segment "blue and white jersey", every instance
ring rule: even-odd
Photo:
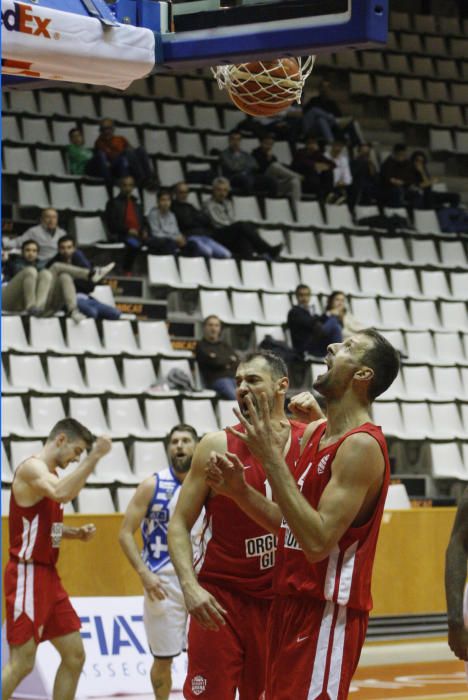
[[[175,573],[169,554],[167,536],[169,521],[175,509],[180,492],[181,484],[175,475],[171,467],[170,467],[155,474],[156,482],[154,492],[145,517],[142,522],[141,527],[143,542],[142,558],[148,568],[154,573],[163,572],[167,574]],[[192,544],[196,553],[199,543],[201,531],[202,514],[192,530]]]

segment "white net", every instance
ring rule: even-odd
[[[303,58],[286,58],[269,61],[259,61],[234,65],[225,65],[212,67],[213,74],[217,81],[219,89],[226,89],[231,96],[239,97],[248,105],[260,104],[273,107],[282,103],[289,104],[295,101],[300,102],[305,81],[312,71],[315,61],[315,56],[310,56]]]

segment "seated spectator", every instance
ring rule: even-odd
[[[447,205],[454,207],[458,207],[460,203],[460,195],[456,193],[433,191],[433,185],[437,183],[439,179],[431,177],[427,165],[427,158],[423,151],[415,151],[410,158],[411,168],[410,172],[412,180],[412,188],[417,192],[418,196],[413,203],[415,207],[426,209],[437,209]]]
[[[346,151],[346,147],[344,142],[336,139],[326,153],[327,157],[334,162],[335,166],[333,173],[333,192],[329,193],[327,200],[328,203],[340,204],[346,202],[348,198],[348,192],[352,184],[352,176],[350,166],[349,158]]]
[[[218,258],[231,258],[230,251],[211,237],[213,230],[209,217],[204,213],[188,202],[189,186],[184,182],[179,182],[174,188],[174,196],[171,209],[176,218],[178,226],[183,236],[190,240],[194,235],[199,244],[205,249],[204,256]]]
[[[251,259],[257,256],[263,256],[273,259],[280,255],[283,245],[272,246],[262,239],[255,226],[249,222],[240,222],[235,220],[233,204],[229,198],[230,190],[229,180],[220,176],[213,181],[212,195],[204,204],[203,208],[209,219],[213,228],[213,238],[231,251],[233,255],[242,259]]]
[[[235,372],[239,359],[236,353],[230,345],[221,340],[222,325],[220,319],[214,315],[206,317],[203,323],[203,338],[197,342],[195,355],[205,386],[217,392],[220,398],[231,400],[236,400],[236,389]]]
[[[41,315],[50,289],[50,273],[44,270],[46,262],[39,260],[39,246],[35,240],[24,240],[21,247],[21,255],[16,255],[3,251],[3,259],[5,263],[3,267],[3,278],[6,283],[2,287],[2,310],[12,312],[26,312],[33,315]]]
[[[310,99],[303,108],[303,131],[306,136],[310,133],[330,144],[335,140],[335,137],[343,138],[352,145],[356,145],[363,142],[362,136],[359,125],[351,116],[343,116],[341,110],[333,96],[332,86],[329,81],[323,80],[320,84],[318,94]]]
[[[407,148],[405,144],[399,143],[393,147],[392,153],[384,162],[380,168],[383,204],[389,207],[403,207],[412,203],[413,199],[417,199],[417,192],[410,193],[410,189],[413,179],[411,164],[408,157]]]
[[[351,202],[353,206],[358,205],[362,206],[376,204],[379,198],[379,179],[377,167],[372,159],[372,148],[370,144],[364,143],[357,147],[357,152],[355,157],[351,162],[351,171],[353,179]]]
[[[140,203],[134,195],[135,182],[132,176],[122,177],[119,183],[120,193],[106,204],[105,217],[109,242],[121,242],[125,244],[125,253],[122,270],[126,273],[130,273],[136,258],[143,248],[153,254],[172,253],[173,246],[164,246],[163,242],[150,239],[147,226]]]
[[[125,137],[116,135],[113,120],[109,119],[102,119],[100,129],[100,135],[95,143],[95,151],[100,173],[109,183],[120,178],[131,175],[135,180],[138,187],[154,188],[156,184],[155,175],[147,153],[142,147],[133,148]]]
[[[170,192],[166,190],[160,190],[158,197],[158,203],[157,207],[153,207],[149,213],[148,219],[153,249],[156,242],[159,242],[173,254],[179,253],[185,256],[201,256],[210,257],[214,248],[218,254],[214,257],[230,257],[229,251],[223,247],[212,246],[210,239],[206,236],[193,236],[187,237],[182,234],[179,228],[175,214],[171,211],[172,199]]]
[[[279,140],[284,140],[288,141],[293,149],[296,142],[302,131],[302,108],[296,103],[294,103],[282,111],[272,116],[253,117],[249,116],[237,126],[239,129],[252,134],[260,139],[268,134]]]
[[[242,137],[241,133],[237,131],[232,131],[229,136],[229,147],[220,153],[220,164],[223,175],[228,178],[233,189],[242,194],[250,195],[260,190],[265,192],[270,195],[274,195],[276,190],[275,181],[270,177],[259,173],[257,161],[251,154],[241,150],[241,143]]]
[[[267,134],[260,139],[260,146],[252,151],[252,155],[256,160],[259,173],[265,175],[274,180],[276,187],[276,194],[282,196],[287,196],[294,200],[299,200],[301,197],[301,177],[295,172],[279,162],[275,155],[273,154],[274,138],[271,134]]]
[[[84,145],[84,140],[83,133],[80,128],[76,127],[69,130],[69,144],[66,150],[66,154],[68,170],[71,174],[75,175],[104,176],[99,169],[99,163],[97,163],[93,150]]]
[[[77,249],[73,237],[67,235],[58,240],[58,254],[49,261],[48,265],[54,270],[69,272],[71,267],[77,267],[89,273],[86,277],[73,277],[79,311],[87,317],[97,319],[116,320],[120,318],[121,312],[113,306],[105,304],[90,296],[95,287],[95,280],[98,276],[101,279],[111,271],[116,266],[113,262],[99,269],[99,274],[89,277],[90,270],[96,271],[82,251]]]
[[[325,312],[335,315],[341,325],[343,341],[365,328],[365,325],[358,321],[349,311],[346,306],[346,298],[344,292],[340,291],[333,291],[328,298]]]
[[[28,229],[21,235],[14,238],[3,238],[2,243],[4,249],[8,249],[21,248],[24,242],[31,240],[37,242],[39,251],[38,256],[39,261],[46,261],[55,255],[58,249],[57,246],[59,238],[66,234],[66,231],[58,226],[58,214],[56,210],[52,208],[42,210],[39,224]]]
[[[309,354],[318,357],[325,357],[328,345],[332,343],[342,342],[342,330],[338,317],[339,313],[336,309],[328,311],[324,314],[318,314],[315,308],[311,303],[311,290],[307,285],[299,284],[295,291],[297,303],[288,313],[287,324],[290,331],[293,347],[299,353],[305,355]]]
[[[74,279],[97,283],[112,269],[113,263],[104,267],[97,267],[85,268],[59,262],[53,262],[48,269],[44,269],[45,261],[41,261],[39,255],[40,249],[35,241],[24,241],[21,256],[11,256],[6,267],[6,277],[11,280],[2,288],[2,308],[6,311],[26,311],[32,315],[48,317],[63,309],[77,324],[86,318],[79,312]]]
[[[334,186],[334,180],[333,171],[335,167],[335,163],[322,152],[315,137],[309,136],[306,140],[305,147],[297,150],[294,156],[291,168],[303,176],[302,188],[304,193],[315,195],[321,199],[325,199],[333,190]]]

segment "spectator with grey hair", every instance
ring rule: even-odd
[[[230,184],[228,178],[218,177],[212,182],[212,196],[204,203],[204,211],[208,216],[213,227],[212,237],[232,252],[234,256],[243,259],[251,259],[259,256],[275,260],[280,254],[283,245],[272,246],[262,239],[253,223],[236,221],[232,202],[229,198],[230,190]]]
[[[38,260],[43,261],[48,260],[58,253],[58,240],[64,235],[66,235],[66,231],[58,226],[58,212],[53,208],[46,208],[41,211],[40,220],[39,224],[29,228],[21,235],[14,238],[3,238],[2,243],[3,249],[20,249],[25,241],[35,241],[38,246]]]

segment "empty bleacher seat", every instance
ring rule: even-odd
[[[152,438],[163,438],[167,436],[174,425],[178,424],[180,420],[174,400],[170,398],[162,399],[145,399],[145,409],[146,423],[149,427]]]
[[[104,488],[92,487],[87,486],[87,487],[81,490],[77,497],[78,512],[84,514],[111,514],[115,512],[113,501],[109,489],[105,487]]]
[[[47,358],[48,374],[51,387],[60,392],[71,392],[81,394],[85,394],[93,391],[93,389],[87,386],[83,378],[80,367],[78,363],[77,357],[72,356],[66,357],[58,357],[50,355]]]
[[[215,413],[211,401],[207,399],[183,399],[182,404],[182,419],[184,423],[192,425],[200,436],[208,432],[214,432],[218,430],[218,425]]]
[[[92,426],[93,433],[98,435],[107,434],[110,432],[109,428],[100,399],[95,397],[87,398],[77,398],[71,397],[69,401],[69,415],[85,425]]]
[[[35,390],[44,393],[50,393],[52,390],[46,379],[39,355],[10,355],[10,378],[12,386],[25,387],[31,390]]]
[[[132,447],[132,463],[133,471],[137,480],[141,480],[156,472],[160,471],[168,467],[169,462],[164,443],[160,441],[153,440],[149,441],[135,440]]]

